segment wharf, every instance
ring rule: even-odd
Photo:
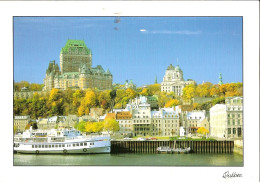
[[[186,141],[176,140],[176,144],[175,141],[111,141],[111,153],[158,153],[157,148],[161,146],[168,146],[172,148],[174,147],[174,142],[175,144],[175,148],[185,148],[189,147],[191,148],[191,152],[198,153],[233,153],[234,149],[234,141],[232,140],[218,141]]]

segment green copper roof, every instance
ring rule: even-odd
[[[222,73],[219,73],[219,80],[218,84],[221,85],[223,84],[222,77]]]
[[[77,48],[79,52],[87,54],[91,54],[91,50],[88,48],[87,47],[84,41],[85,40],[68,40],[65,46],[61,49],[61,53],[65,54],[69,53],[69,50],[71,50],[71,52],[74,52]]]

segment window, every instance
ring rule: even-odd
[[[83,143],[80,143],[80,146],[83,146]]]
[[[62,144],[62,147],[65,147],[65,144]]]
[[[228,134],[231,134],[231,128],[228,128]]]
[[[233,128],[233,134],[236,134],[236,128]]]
[[[34,148],[34,145],[32,145],[32,148]]]

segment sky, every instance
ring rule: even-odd
[[[184,80],[193,79],[199,84],[206,82],[217,84],[219,80],[219,73],[222,73],[223,83],[239,82],[243,82],[242,37],[242,17],[119,17],[121,22],[115,23],[116,17],[13,17],[13,24],[14,60],[14,82],[25,81],[42,84],[44,79],[46,70],[50,61],[54,60],[59,64],[59,57],[62,46],[64,47],[68,39],[84,40],[87,46],[92,52],[92,68],[101,65],[105,70],[109,69],[113,76],[113,83],[117,83],[124,84],[126,80],[132,80],[138,87],[154,83],[156,76],[158,83],[162,82],[167,67],[171,64],[174,66],[179,65],[183,72]]]

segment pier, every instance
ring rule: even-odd
[[[229,140],[221,141],[184,141],[177,140],[173,141],[111,141],[111,153],[157,153],[157,148],[160,146],[168,146],[172,148],[174,148],[174,144],[176,148],[183,148],[190,147],[192,152],[197,153],[233,153],[234,149],[234,141]]]

